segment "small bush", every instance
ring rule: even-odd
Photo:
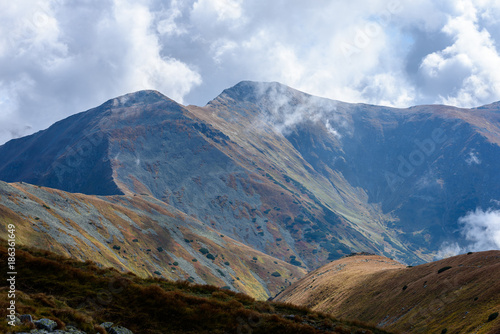
[[[488,322],[491,321],[492,321],[498,317],[499,313],[497,312],[490,314],[488,318]]]
[[[210,253],[209,252],[209,250],[205,248],[200,248],[199,251],[200,252],[205,255],[206,254]]]
[[[443,272],[452,268],[451,266],[446,266],[444,267],[440,269],[439,269],[437,273],[439,274]]]
[[[278,272],[276,271],[272,273],[271,276],[278,277],[279,277],[282,275]]]
[[[215,258],[212,254],[208,253],[206,256],[207,258],[211,260],[215,260]]]
[[[404,291],[409,287],[406,285],[401,289]]]
[[[164,249],[162,247],[158,247],[157,249],[159,252],[163,252]]]
[[[174,266],[178,266],[180,264],[176,261],[174,262],[173,263]]]
[[[195,257],[194,259],[193,257],[192,262],[197,262],[198,261]]]
[[[448,330],[446,328],[442,330],[441,333],[442,334],[446,334]]]
[[[114,245],[113,244],[113,249],[118,250],[122,249],[121,248],[120,246]]]
[[[138,242],[138,239],[133,239],[132,242]]]

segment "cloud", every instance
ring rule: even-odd
[[[420,69],[423,76],[429,83],[429,87],[439,94],[442,103],[467,107],[477,106],[487,101],[500,99],[500,56],[495,41],[486,26],[480,26],[479,22],[482,17],[491,17],[491,11],[480,1],[461,0],[456,2],[455,10],[459,12],[457,16],[450,16],[442,31],[453,39],[453,43],[442,50],[429,54],[423,59]]]
[[[312,122],[323,125],[327,131],[331,134],[338,140],[342,139],[343,134],[351,134],[351,128],[345,115],[339,112],[337,109],[338,102],[309,95],[287,87],[278,83],[251,83],[250,85],[255,88],[254,94],[262,113],[258,115],[255,121],[255,126],[263,126],[272,125],[279,132],[286,135],[295,129],[295,127],[305,122]]]
[[[403,107],[425,103],[447,103],[459,106],[473,106],[490,103],[500,99],[500,59],[498,49],[500,34],[500,5],[495,0],[462,0],[458,1],[360,0],[355,2],[319,0],[312,2],[297,1],[185,0],[77,0],[70,2],[59,0],[20,0],[0,3],[0,61],[8,66],[0,66],[0,143],[16,135],[21,135],[44,128],[62,118],[98,105],[108,99],[140,89],[156,89],[179,102],[202,105],[227,88],[242,80],[277,81],[312,94],[348,102],[359,102]]]
[[[436,259],[442,259],[454,256],[465,253],[465,250],[456,243],[452,243],[446,242],[441,246],[437,254],[436,255]]]
[[[0,66],[0,101],[2,108],[0,112],[0,142],[47,127],[56,121],[75,113],[94,107],[112,97],[143,89],[156,89],[181,102],[191,88],[202,83],[201,77],[194,67],[178,59],[164,55],[156,30],[157,13],[151,11],[146,1],[133,2],[125,0],[103,1],[76,1],[70,5],[62,0],[46,1],[23,0],[0,5],[0,25],[0,62],[9,66]]]
[[[485,211],[479,208],[474,211],[470,211],[463,217],[459,218],[459,224],[461,227],[461,233],[467,243],[461,246],[457,243],[444,243],[441,247],[437,255],[437,258],[442,258],[452,256],[470,251],[500,250],[500,210],[489,209]]]
[[[476,164],[477,165],[481,164],[481,161],[479,157],[477,152],[473,151],[471,151],[465,160],[468,165]]]
[[[472,251],[481,251],[494,249],[499,250],[500,248],[500,210],[488,210],[484,211],[480,209],[477,209],[468,213],[463,217],[459,219],[459,223],[463,225],[462,233],[465,237],[466,240],[471,243],[466,247]]]

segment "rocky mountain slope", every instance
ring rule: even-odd
[[[142,277],[159,277],[174,280],[186,280],[200,284],[209,284],[245,293],[257,299],[266,300],[306,274],[306,270],[258,251],[218,232],[209,226],[152,197],[139,195],[95,196],[69,193],[53,189],[25,184],[0,182],[0,215],[2,219],[0,226],[0,236],[6,236],[8,223],[16,226],[15,236],[18,244],[33,245],[69,257],[83,261],[92,260],[105,267],[112,267],[124,272],[132,272]]]
[[[324,312],[343,319],[357,319],[375,324],[379,327],[392,331],[407,333],[500,333],[500,321],[497,317],[500,310],[500,286],[497,279],[500,275],[500,251],[488,251],[462,255],[413,267],[407,267],[391,259],[375,255],[360,255],[348,257],[334,261],[312,272],[277,296],[276,300],[309,307],[316,311]]]
[[[464,244],[457,221],[465,213],[478,207],[489,208],[499,199],[500,115],[496,104],[474,109],[461,109],[444,106],[424,106],[402,109],[346,103],[315,97],[276,83],[242,82],[224,92],[204,107],[183,106],[154,91],[142,91],[113,99],[96,108],[67,118],[36,134],[11,141],[0,147],[0,181],[22,182],[91,195],[141,195],[161,201],[226,236],[279,260],[311,269],[355,251],[367,251],[392,257],[411,264],[429,261],[443,242],[452,241]]]

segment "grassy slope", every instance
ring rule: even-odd
[[[1,183],[0,188],[0,216],[4,222],[0,226],[0,235],[6,235],[6,225],[13,222],[16,226],[18,244],[33,245],[84,261],[90,259],[104,266],[111,266],[123,271],[131,271],[142,277],[161,276],[173,280],[188,280],[220,286],[229,286],[234,290],[246,293],[258,299],[264,300],[274,295],[296,280],[305,275],[305,270],[265,254],[223,235],[197,220],[185,215],[162,202],[146,196],[126,196],[100,197],[68,193],[57,190],[25,184],[11,184]],[[204,247],[215,257],[211,260],[199,251]],[[270,275],[277,271],[281,273],[278,277]]]
[[[446,328],[449,333],[500,333],[500,320],[487,321],[489,315],[500,310],[500,286],[497,281],[500,276],[500,251],[490,251],[466,255],[462,255],[418,266],[409,268],[389,259],[378,256],[354,256],[335,261],[311,273],[278,296],[277,300],[310,307],[314,310],[325,312],[341,318],[354,318],[377,324],[387,329],[415,333],[439,333]],[[448,266],[452,267],[440,273],[437,271]]]
[[[35,318],[48,317],[58,322],[60,328],[70,324],[93,334],[100,330],[97,325],[104,321],[110,321],[130,329],[136,333],[240,333],[244,332],[261,333],[324,333],[328,332],[341,333],[387,333],[361,324],[335,320],[331,317],[287,304],[257,301],[247,295],[219,289],[213,286],[191,284],[187,282],[175,282],[159,279],[142,279],[132,274],[122,274],[113,269],[101,269],[91,262],[80,262],[57,255],[51,252],[25,248],[18,248],[16,253],[17,267],[17,311],[22,314],[31,313]],[[0,318],[5,319],[7,302],[6,298],[0,298]],[[7,263],[6,247],[0,246],[0,258],[2,263]],[[3,320],[0,324],[0,332],[12,331]],[[6,281],[3,277],[0,289],[1,296],[6,293]],[[15,327],[14,332],[26,330],[25,326]],[[0,240],[2,245],[6,244],[5,240]]]

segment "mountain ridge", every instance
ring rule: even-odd
[[[466,242],[459,234],[458,219],[475,207],[491,207],[491,199],[500,198],[500,193],[492,185],[500,182],[497,173],[500,142],[500,118],[497,112],[486,109],[476,112],[441,106],[421,106],[405,109],[346,103],[313,96],[277,83],[259,83],[246,81],[229,88],[203,107],[181,105],[156,91],[141,91],[108,100],[100,106],[70,117],[35,135],[11,141],[0,147],[0,179],[10,182],[23,182],[92,195],[151,196],[203,222],[221,233],[278,259],[313,269],[353,251],[364,251],[382,254],[413,264],[431,260],[444,241]]]
[[[416,333],[443,332],[466,333],[497,333],[500,328],[500,322],[490,321],[490,314],[497,312],[500,307],[498,296],[500,287],[490,281],[500,273],[500,251],[484,251],[486,252],[470,253],[412,267],[407,267],[391,259],[375,255],[358,255],[337,260],[310,273],[278,295],[275,300],[301,306],[306,306],[316,311],[326,313],[342,319],[356,319],[373,323],[386,330]]]

